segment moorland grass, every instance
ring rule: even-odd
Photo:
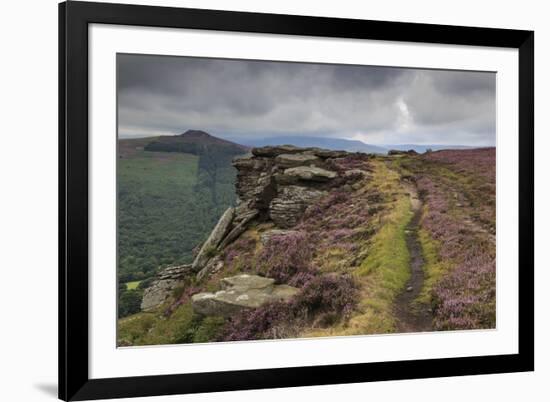
[[[432,304],[433,298],[433,289],[445,273],[449,272],[453,264],[447,260],[443,260],[440,256],[440,245],[429,233],[426,229],[420,228],[418,232],[418,237],[421,247],[424,260],[424,264],[423,268],[424,272],[424,283],[422,289],[415,302],[422,304]]]
[[[119,320],[118,325],[118,344],[121,346],[131,346],[156,345],[182,343],[198,343],[210,341],[216,337],[224,323],[223,317],[203,317],[193,313],[191,302],[190,301],[181,305],[176,309],[172,313],[168,318],[161,313],[168,306],[164,306],[153,312],[142,312]]]
[[[410,271],[409,267],[410,257],[406,242],[405,230],[412,216],[409,199],[406,194],[399,193],[389,213],[383,217],[384,224],[373,238],[369,248],[370,252],[361,265],[356,274],[365,285],[364,292],[365,296],[360,305],[363,309],[363,313],[351,319],[349,325],[353,332],[363,333],[375,333],[392,332],[394,328],[393,305],[395,297],[402,291],[410,276]]]
[[[409,262],[410,258],[406,242],[405,230],[413,215],[408,194],[403,191],[400,182],[400,175],[394,170],[388,168],[383,160],[372,161],[373,175],[368,185],[371,190],[375,189],[381,195],[385,205],[384,212],[379,217],[379,228],[371,238],[362,245],[366,249],[365,258],[353,274],[356,280],[361,285],[359,305],[349,321],[333,328],[311,331],[302,335],[307,337],[314,336],[334,336],[385,333],[389,333],[395,331],[395,319],[393,315],[393,305],[395,297],[401,292],[410,276]]]

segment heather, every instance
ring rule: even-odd
[[[434,312],[434,327],[441,330],[450,329],[495,328],[495,285],[496,268],[495,263],[494,180],[495,154],[494,149],[481,149],[479,150],[434,152],[425,156],[427,160],[434,162],[418,174],[416,181],[419,191],[424,195],[425,211],[422,221],[421,239],[427,260],[426,269],[428,276],[423,294],[423,301],[431,301]]]
[[[258,240],[254,237],[255,233],[251,233],[243,236],[228,246],[222,255],[222,258],[226,266],[231,267],[234,272],[247,272],[253,270],[255,266],[255,256],[257,241]]]
[[[300,330],[307,326],[325,327],[348,317],[356,306],[358,295],[358,287],[351,277],[345,276],[328,275],[313,277],[305,283],[300,293],[288,302],[279,302],[271,303],[250,311],[245,311],[230,319],[218,340],[229,341],[263,339],[272,339],[292,337],[298,336]]]
[[[462,213],[462,218],[466,221],[474,221],[487,231],[494,233],[496,216],[496,153],[495,148],[481,148],[469,150],[449,150],[429,153],[423,156],[425,174],[420,176],[433,181],[433,183],[425,183],[428,187],[435,186],[439,190],[445,189],[446,193],[440,194],[438,202],[448,201],[448,211]]]
[[[451,329],[471,329],[494,328],[496,324],[496,296],[495,259],[484,254],[474,254],[467,257],[447,276],[434,288],[435,320],[435,327],[440,330]]]
[[[293,231],[284,235],[277,235],[273,236],[260,253],[257,261],[261,271],[268,277],[273,278],[278,283],[285,283],[295,286],[302,286],[308,279],[314,275],[314,271],[310,266],[310,262],[313,252],[313,248],[306,231]]]
[[[453,165],[453,168],[458,172],[465,172],[484,177],[490,183],[494,184],[496,177],[496,148],[493,147],[489,148],[481,148],[461,150],[445,150],[428,153],[422,157],[429,161],[435,161],[440,163]]]

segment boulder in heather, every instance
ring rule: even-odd
[[[287,285],[275,285],[273,279],[254,275],[243,274],[222,279],[221,283],[222,289],[214,293],[207,292],[197,294],[192,297],[192,305],[195,313],[208,316],[217,316],[228,317],[243,310],[257,308],[268,302],[288,300],[298,292],[298,289]]]

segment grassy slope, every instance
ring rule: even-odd
[[[117,344],[121,346],[154,345],[188,343],[202,343],[212,341],[218,333],[225,321],[219,317],[203,317],[193,314],[191,303],[187,300],[176,308],[169,316],[162,314],[170,307],[169,302],[154,312],[143,312],[123,318],[118,321],[118,335]]]

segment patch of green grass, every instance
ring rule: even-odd
[[[127,346],[142,345],[144,344],[143,339],[146,333],[155,325],[158,320],[155,313],[146,313],[142,312],[118,320],[117,332],[117,344],[120,346]]]
[[[407,275],[402,275],[409,272],[409,254],[406,243],[405,229],[411,218],[412,214],[408,197],[401,195],[393,205],[393,209],[388,215],[384,216],[384,221],[383,225],[373,237],[371,243],[370,252],[359,268],[356,272],[357,276],[378,275],[385,285],[384,288],[396,289],[400,289],[408,279]]]
[[[393,209],[385,218],[384,224],[375,235],[369,248],[370,252],[356,272],[356,274],[365,285],[365,295],[361,304],[364,313],[350,320],[350,327],[356,326],[360,333],[369,333],[392,332],[394,328],[394,322],[392,310],[394,299],[404,287],[410,276],[409,262],[410,258],[406,242],[405,229],[412,216],[408,197],[401,195],[394,204]]]
[[[217,254],[217,250],[216,247],[212,246],[210,246],[205,249],[204,254],[207,258],[211,258],[215,256]]]
[[[354,256],[348,252],[341,247],[335,246],[331,246],[324,251],[320,256],[319,261],[316,265],[318,266],[321,272],[345,272],[351,264],[350,263],[349,258]]]
[[[127,282],[126,285],[126,289],[129,290],[133,290],[137,289],[141,281],[134,281],[130,282]]]
[[[421,246],[424,259],[424,282],[423,287],[418,297],[415,302],[423,304],[431,304],[432,300],[432,289],[442,277],[443,275],[451,269],[452,263],[449,261],[443,261],[439,255],[439,245],[436,240],[432,239],[427,230],[420,228],[418,232],[418,238]]]
[[[193,314],[191,303],[187,303],[177,308],[169,318],[163,317],[159,312],[151,313],[139,313],[125,318],[118,321],[118,341],[119,345],[130,345],[134,346],[143,345],[154,345],[171,344],[176,343],[181,334],[185,332],[192,324]]]
[[[165,317],[160,314],[161,308],[156,312],[143,312],[118,320],[118,346],[131,346],[154,345],[186,343],[202,343],[214,341],[226,321],[221,317],[205,317],[199,316],[193,313],[191,301],[178,307],[169,317]]]
[[[225,324],[225,320],[221,317],[207,317],[202,320],[200,324],[196,329],[193,336],[193,343],[203,343],[210,342],[216,338],[224,324]]]
[[[393,303],[395,298],[404,287],[410,276],[410,257],[407,246],[405,230],[413,214],[411,209],[409,197],[402,189],[400,182],[400,175],[395,171],[388,168],[384,164],[380,164],[373,178],[373,184],[378,185],[385,197],[394,194],[390,200],[386,213],[382,215],[381,226],[371,240],[368,254],[356,272],[356,276],[364,283],[364,296],[360,307],[363,313],[351,319],[349,325],[361,333],[379,333],[390,332],[394,331]]]

